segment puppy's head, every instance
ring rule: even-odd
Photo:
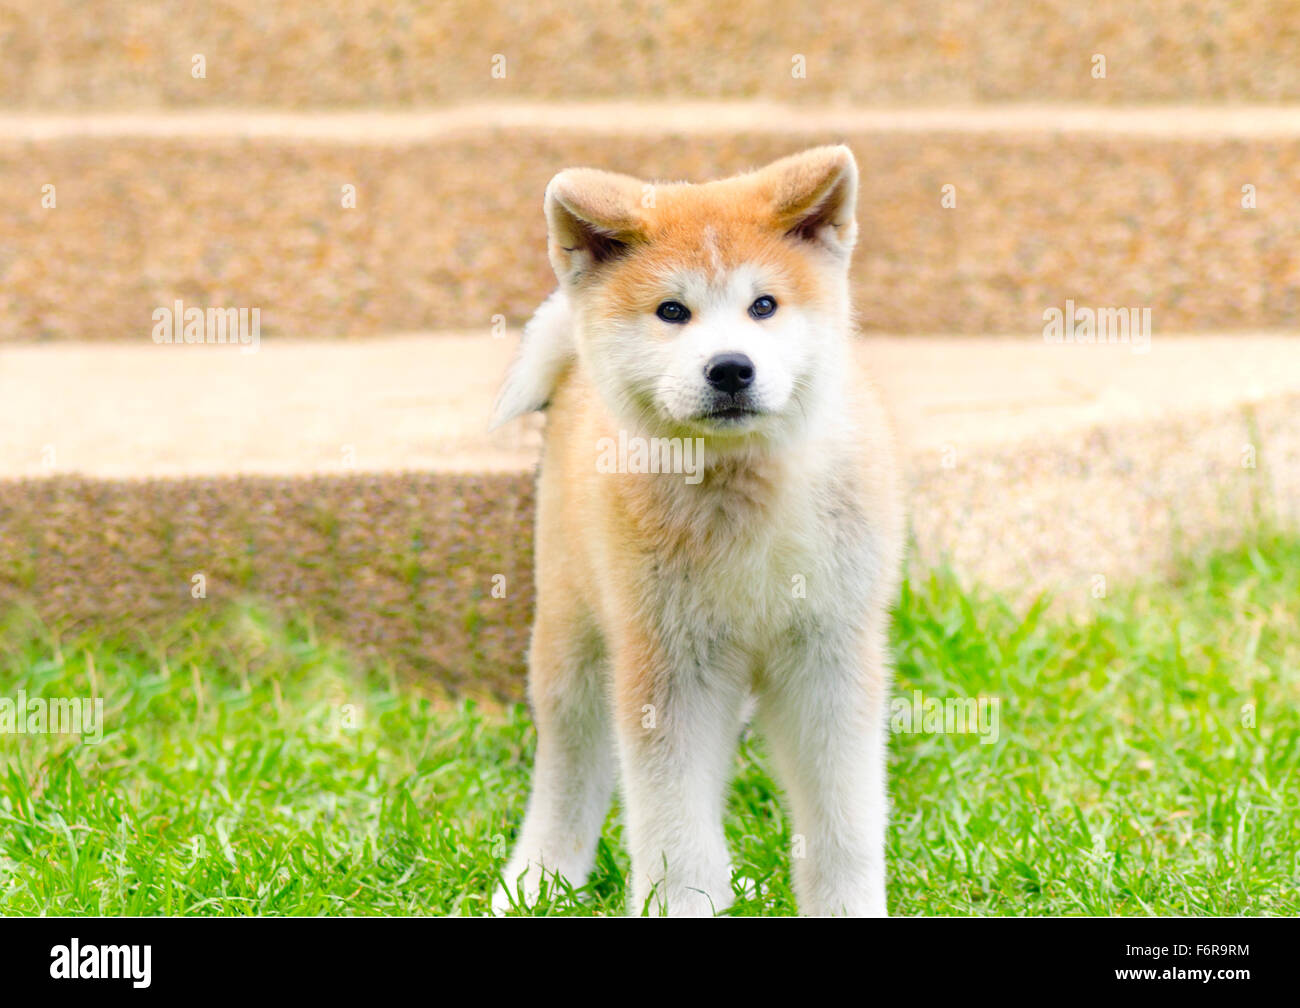
[[[627,176],[590,169],[571,169],[554,176],[545,195],[550,260],[577,318],[576,341],[580,364],[615,416],[658,435],[714,435],[719,440],[776,437],[797,428],[828,369],[836,369],[848,319],[847,272],[855,235],[856,164],[847,146],[821,147],[776,162],[756,172],[704,184],[648,184]]]

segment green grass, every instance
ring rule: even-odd
[[[534,737],[525,710],[429,702],[377,670],[359,670],[300,626],[279,627],[257,613],[233,612],[219,623],[179,626],[167,640],[62,639],[15,615],[0,637],[0,695],[104,696],[106,731],[98,746],[57,735],[0,735],[0,914],[482,914],[523,812]],[[1043,604],[1019,611],[988,592],[963,590],[947,575],[911,581],[896,615],[897,693],[939,698],[985,695],[1000,700],[1000,736],[988,745],[975,734],[893,734],[889,907],[894,914],[1297,914],[1300,904],[1300,538],[1260,533],[1248,546],[1189,565],[1175,582],[1117,593],[1073,619],[1050,614]],[[795,909],[789,883],[790,829],[757,738],[742,744],[727,824],[740,888],[752,882],[756,895],[738,900],[734,914],[789,914]],[[622,913],[627,862],[616,810],[607,823],[594,878],[584,889],[550,894],[535,913]]]

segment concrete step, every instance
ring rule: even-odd
[[[200,5],[177,0],[120,6],[107,19],[78,0],[10,0],[0,12],[0,102],[7,106],[45,109],[270,105],[290,107],[406,106],[455,101],[597,98],[742,98],[870,104],[1038,100],[1101,103],[1300,100],[1300,7],[1292,0],[1241,0],[1198,5],[1177,0],[1075,2],[1071,0],[924,0],[912,3],[809,4],[800,0],[736,0],[721,7],[706,0],[666,3],[662,0],[484,3],[474,0],[316,0],[269,4],[246,0]],[[1094,55],[1106,56],[1105,79],[1093,77]],[[204,77],[191,73],[195,53],[205,56]],[[493,75],[494,56],[505,56],[505,75]],[[804,57],[804,76],[793,75],[795,56]]]
[[[454,331],[390,336],[353,342],[269,341],[248,355],[236,347],[106,343],[13,345],[0,349],[0,479],[37,478],[59,473],[106,479],[166,478],[252,474],[292,476],[408,472],[532,472],[540,447],[540,413],[488,432],[486,428],[497,391],[518,343],[518,332],[492,336]],[[963,451],[1065,437],[1094,426],[1144,426],[1300,393],[1300,335],[1249,333],[1157,335],[1145,354],[1123,345],[1061,345],[1030,339],[872,336],[858,341],[856,351],[878,379],[906,459],[933,463],[949,446]]]
[[[22,601],[53,626],[165,626],[195,611],[252,597],[275,611],[303,616],[359,653],[457,691],[519,698],[531,605],[532,468],[538,451],[535,422],[486,436],[481,425],[513,340],[446,334],[351,343],[268,343],[249,356],[229,347],[40,346],[0,349],[0,606]],[[1300,338],[1238,334],[1156,338],[1144,356],[1120,346],[1059,346],[1036,341],[869,339],[858,347],[882,384],[899,429],[916,565],[941,563],[1020,597],[1047,589],[1072,608],[1091,606],[1099,590],[1165,570],[1177,552],[1231,539],[1258,518],[1300,522]],[[495,576],[504,576],[505,596],[493,595]]]
[[[333,337],[521,322],[552,287],[539,202],[547,180],[560,167],[591,163],[657,179],[705,179],[749,168],[814,143],[846,140],[862,162],[861,244],[854,275],[861,324],[869,331],[900,333],[1040,333],[1045,310],[1065,307],[1150,308],[1154,330],[1285,328],[1300,324],[1300,249],[1293,238],[1300,192],[1300,107],[1193,109],[1023,107],[849,110],[778,105],[618,104],[607,106],[488,106],[429,113],[8,116],[0,120],[0,340],[149,339],[154,310],[180,299],[189,306],[259,308],[263,333]],[[355,186],[356,208],[344,207],[344,186]],[[55,207],[41,205],[45,186],[54,186]],[[944,186],[952,186],[956,206],[943,206]]]

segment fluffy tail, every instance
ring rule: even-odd
[[[525,327],[519,351],[508,372],[496,402],[489,430],[493,430],[510,420],[545,407],[550,399],[560,374],[575,355],[572,333],[573,318],[570,304],[563,290],[556,290],[536,311]]]

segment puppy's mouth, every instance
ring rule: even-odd
[[[716,408],[701,415],[701,419],[714,422],[731,423],[737,423],[759,415],[759,411],[745,406],[734,405]]]
[[[766,411],[744,400],[738,401],[724,399],[711,404],[694,418],[698,422],[714,428],[738,428],[764,415]]]

